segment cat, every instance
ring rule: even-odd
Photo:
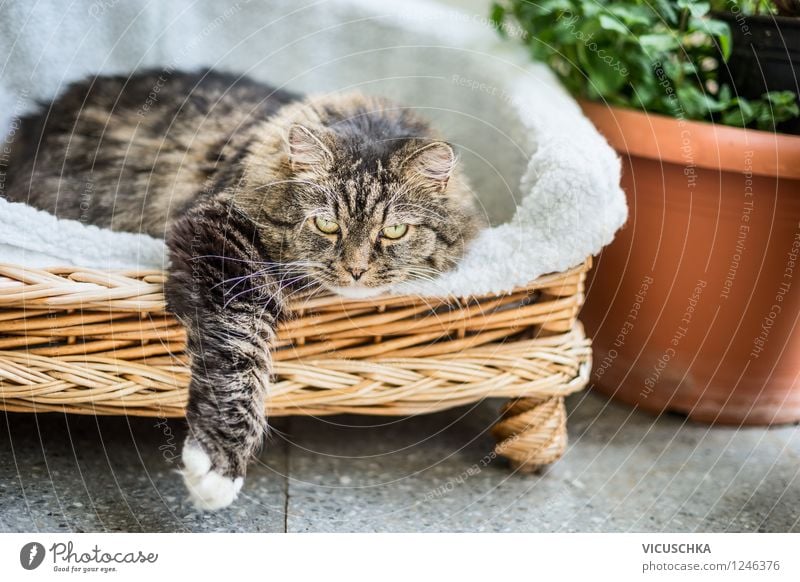
[[[195,506],[208,511],[226,507],[235,500],[243,484],[248,461],[260,447],[268,426],[264,408],[270,376],[270,350],[288,298],[309,286],[360,299],[376,295],[405,280],[434,277],[454,267],[484,224],[452,149],[416,112],[385,99],[353,93],[309,97],[274,88],[245,77],[207,70],[198,72],[143,72],[128,76],[101,76],[74,84],[42,111],[22,119],[20,136],[13,146],[5,196],[63,216],[119,231],[142,232],[165,238],[170,260],[165,288],[168,307],[186,327],[191,376],[186,414],[188,429],[182,452],[182,475]]]

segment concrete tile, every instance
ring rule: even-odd
[[[485,459],[494,445],[488,430],[496,418],[498,402],[488,401],[472,407],[406,419],[356,416],[278,419],[267,449],[250,469],[243,495],[229,511],[202,515],[191,508],[170,459],[184,437],[182,423],[142,419],[12,415],[0,420],[0,531],[342,531],[800,531],[800,427],[761,428],[708,428],[671,415],[656,419],[590,393],[569,399],[571,444],[564,458],[539,476],[512,474],[502,459]]]
[[[591,507],[591,514],[582,508],[561,527],[567,530],[582,529],[581,524],[595,522],[599,531],[778,531],[795,530],[800,507],[796,502],[800,487],[797,477],[798,464],[781,441],[773,436],[774,429],[710,427],[688,422],[682,417],[667,415],[657,419],[593,397],[574,410],[571,429],[577,433],[566,461],[578,469],[577,480],[592,483],[592,492],[587,502]],[[784,434],[797,433],[797,427],[781,429]]]
[[[348,416],[325,419],[292,418],[288,429],[291,446],[289,456],[290,481],[287,514],[287,531],[436,531],[453,529],[442,523],[453,512],[481,491],[482,476],[469,478],[457,487],[451,481],[491,450],[492,439],[484,433],[491,424],[486,418],[487,408],[482,407],[468,414],[462,409],[408,419]],[[481,471],[494,471],[493,466]]]
[[[84,416],[9,414],[0,420],[0,451],[0,527],[5,531],[170,531],[284,531],[285,449],[282,445],[267,448],[248,474],[247,487],[236,506],[227,512],[205,514],[195,511],[188,502],[180,476],[175,473],[180,447],[185,434],[182,422],[124,417],[98,418]]]
[[[581,502],[582,494],[579,488],[564,486],[564,465],[550,469],[543,475],[512,474],[502,459],[483,462],[495,443],[487,433],[496,418],[499,402],[485,402],[470,410],[461,409],[407,419],[386,419],[383,426],[366,428],[364,418],[346,417],[337,420],[338,425],[293,418],[290,428],[293,445],[289,452],[290,474],[287,531],[526,531],[549,530],[567,518]]]
[[[483,468],[479,462],[494,444],[485,432],[494,420],[497,404],[488,401],[469,411],[461,410],[408,419],[385,419],[382,426],[367,428],[376,421],[351,416],[332,420],[293,419],[289,426],[292,445],[289,455],[290,474],[287,525],[288,531],[784,531],[798,529],[798,464],[781,439],[764,429],[707,428],[674,416],[654,418],[591,394],[574,396],[569,401],[571,444],[565,457],[541,475],[511,474],[499,458]],[[797,428],[789,428],[778,434],[792,436],[796,452]]]

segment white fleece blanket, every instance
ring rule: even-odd
[[[172,69],[208,66],[242,73],[294,90],[320,92],[357,89],[387,96],[416,108],[434,121],[457,148],[476,195],[494,226],[482,233],[458,268],[435,281],[407,284],[395,290],[430,295],[504,292],[546,273],[571,268],[609,243],[628,215],[625,199],[619,187],[620,165],[618,158],[543,64],[529,62],[527,51],[516,43],[500,40],[483,15],[467,14],[426,1],[383,2],[379,0],[278,0],[263,2],[244,0],[230,4],[213,0],[74,0],[69,4],[58,0],[10,1],[0,6],[0,132],[7,142],[0,145],[0,173],[3,169],[3,148],[13,141],[18,116],[33,109],[36,101],[52,100],[69,83],[94,73],[126,73],[146,67]],[[144,235],[114,233],[0,200],[0,261],[34,266],[73,265],[103,268],[163,268],[166,264],[163,242]]]

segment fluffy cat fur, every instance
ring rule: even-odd
[[[195,74],[146,72],[128,77],[98,77],[74,85],[40,113],[26,118],[12,154],[6,197],[71,218],[118,230],[165,236],[171,256],[166,291],[169,307],[186,326],[191,369],[187,418],[189,429],[183,452],[183,475],[193,501],[203,509],[216,509],[230,505],[241,489],[248,461],[263,440],[267,425],[264,410],[271,369],[271,347],[288,298],[302,290],[318,287],[358,298],[379,293],[392,284],[416,277],[433,277],[455,265],[482,224],[451,147],[416,113],[384,99],[354,93],[307,98],[232,75],[203,71]]]

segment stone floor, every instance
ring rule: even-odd
[[[393,531],[800,531],[800,428],[752,429],[714,428],[688,423],[678,416],[651,417],[589,393],[569,400],[571,445],[565,457],[542,475],[513,475],[499,458],[478,472],[469,469],[491,450],[492,438],[486,433],[496,414],[497,402],[415,418],[343,417],[320,419],[297,418],[277,420],[270,443],[250,470],[242,496],[231,509],[213,514],[198,513],[186,501],[173,458],[184,433],[180,421],[7,414],[0,421],[0,531]]]

